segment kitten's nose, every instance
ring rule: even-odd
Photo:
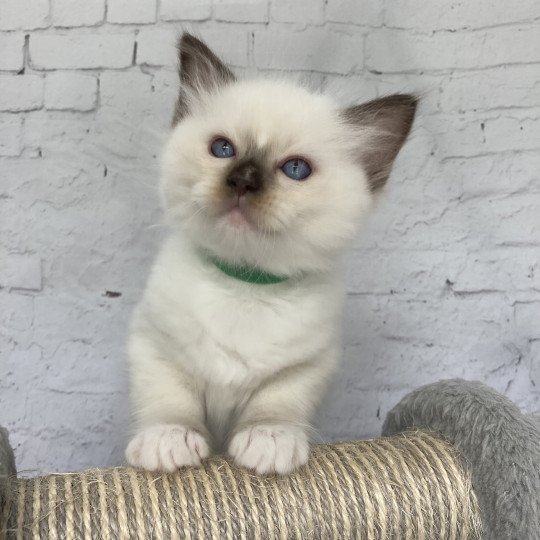
[[[262,186],[262,175],[256,164],[250,161],[237,165],[229,174],[225,184],[235,191],[237,196],[240,197],[244,195],[248,192],[254,192],[259,190]]]

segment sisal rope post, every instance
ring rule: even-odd
[[[68,474],[54,474],[38,478],[13,480],[9,508],[4,513],[7,538],[112,539],[154,538],[191,539],[288,539],[433,540],[478,540],[481,532],[477,501],[471,486],[470,474],[453,448],[437,435],[424,432],[412,432],[389,438],[316,446],[307,465],[290,476],[257,476],[222,457],[210,458],[202,467],[183,469],[171,474],[149,473],[128,468],[100,469]]]

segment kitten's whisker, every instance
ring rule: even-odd
[[[189,225],[192,220],[205,209],[201,206],[194,202],[190,202],[185,204],[180,207],[176,207],[172,214],[176,217],[182,218],[184,213],[192,206],[198,209],[190,215],[188,217],[183,223],[184,226]]]

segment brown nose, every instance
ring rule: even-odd
[[[254,192],[259,190],[262,186],[262,175],[258,167],[251,160],[235,167],[229,174],[226,181],[226,185],[233,189],[238,197],[244,196],[247,192]]]

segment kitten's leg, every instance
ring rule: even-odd
[[[228,451],[237,464],[256,470],[258,474],[272,473],[287,474],[306,463],[309,456],[309,440],[308,435],[309,423],[314,411],[320,400],[326,381],[335,364],[336,355],[330,355],[321,360],[287,368],[264,383],[250,399],[240,417],[237,425],[228,445]]]
[[[137,432],[128,445],[126,451],[126,459],[130,465],[153,471],[172,471],[182,466],[199,465],[202,459],[209,455],[208,435],[204,422],[204,410],[203,399],[193,380],[176,365],[160,356],[156,347],[146,337],[132,336],[130,340],[130,375],[131,383],[130,394],[137,427]]]

